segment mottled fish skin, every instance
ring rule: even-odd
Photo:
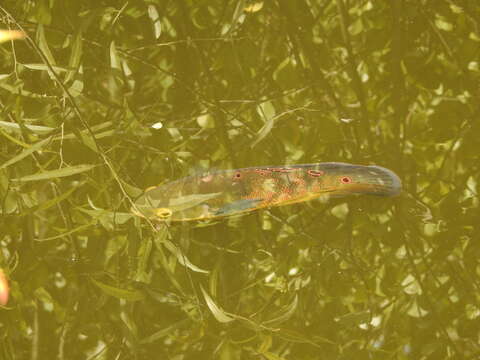
[[[216,216],[225,216],[235,214],[240,212],[244,212],[251,209],[254,210],[257,208],[257,204],[263,201],[263,199],[242,199],[226,205],[214,212]]]
[[[333,162],[284,166],[255,167],[220,171],[186,177],[172,182],[147,189],[143,195],[138,198],[132,211],[137,215],[154,220],[186,221],[217,218],[242,213],[273,206],[280,206],[310,200],[325,194],[332,196],[343,196],[351,194],[365,194],[381,196],[395,196],[401,192],[401,182],[397,175],[390,170],[379,166],[367,166]]]

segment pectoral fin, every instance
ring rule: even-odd
[[[216,216],[223,216],[230,215],[256,209],[258,204],[265,200],[261,199],[244,199],[235,201],[224,206],[218,209],[214,214]]]

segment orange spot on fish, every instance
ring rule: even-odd
[[[308,170],[307,172],[310,176],[315,177],[319,177],[324,175],[324,171],[318,170]]]
[[[340,181],[345,184],[351,183],[352,181],[352,179],[350,177],[346,176],[345,176],[341,178]]]
[[[256,169],[253,171],[263,176],[265,176],[271,173],[271,171],[270,170],[262,169]]]
[[[7,304],[9,296],[9,288],[7,280],[3,270],[0,269],[0,305],[4,306]]]

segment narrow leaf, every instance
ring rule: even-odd
[[[285,358],[278,355],[274,353],[270,352],[265,352],[261,354],[267,359],[270,360],[286,360]]]
[[[112,41],[110,45],[110,59],[111,67],[115,69],[121,70],[120,61],[120,60],[117,53],[114,41]]]
[[[269,320],[263,322],[262,325],[272,326],[273,325],[277,325],[290,319],[294,313],[297,307],[298,303],[298,297],[296,294],[295,297],[292,302],[292,303],[285,307],[282,311],[280,315],[276,317]]]
[[[128,301],[136,301],[143,300],[145,296],[141,291],[134,289],[126,289],[120,288],[105,284],[92,278],[90,280],[106,294],[120,299],[124,299]]]
[[[37,39],[38,45],[40,49],[45,57],[47,62],[52,66],[56,65],[55,59],[54,58],[49,48],[48,43],[45,36],[44,28],[42,24],[39,24],[37,28]],[[51,70],[48,70],[49,74],[51,78],[55,78],[53,74],[52,75]]]
[[[233,13],[231,22],[228,24],[226,24],[222,30],[222,35],[228,35],[233,32],[237,26],[242,24],[245,18],[244,12],[246,0],[239,0]]]
[[[202,273],[209,273],[209,271],[207,270],[202,269],[191,263],[187,257],[182,253],[179,250],[173,243],[166,239],[162,241],[162,243],[173,255],[175,255],[179,263],[186,267],[195,272]]]
[[[79,187],[73,187],[69,189],[69,190],[54,198],[44,202],[36,206],[29,208],[24,212],[21,213],[22,217],[28,214],[42,210],[45,210],[53,206],[67,198]]]
[[[73,80],[81,61],[83,47],[82,49],[83,44],[82,40],[81,31],[78,31],[73,41],[71,53],[69,61],[69,68],[73,70],[69,71],[65,79],[65,83],[68,83],[69,81]]]
[[[5,168],[23,159],[33,153],[41,149],[46,144],[51,141],[52,137],[50,137],[36,143],[28,148],[23,150],[21,153],[8,160],[0,166],[0,170],[1,169]]]
[[[156,332],[141,340],[140,339],[140,344],[145,344],[152,343],[163,338],[163,337],[168,336],[174,332],[176,330],[190,323],[192,321],[188,318],[186,318]]]
[[[216,320],[222,323],[227,323],[232,321],[236,319],[230,316],[222,309],[218,306],[216,304],[213,300],[203,288],[204,287],[200,286],[202,292],[204,296],[206,303]]]
[[[272,130],[275,123],[276,118],[275,113],[275,109],[273,105],[270,101],[266,101],[258,106],[257,111],[264,119],[266,119],[264,124],[262,128],[258,131],[257,137],[254,141],[251,146],[252,148],[266,137]]]
[[[50,132],[54,130],[54,128],[43,126],[25,124],[24,126],[28,129],[35,133],[40,134],[45,134]],[[16,123],[3,121],[0,121],[0,127],[11,130],[13,130],[16,132],[20,133],[21,131],[20,125]]]
[[[154,25],[155,37],[157,39],[161,36],[161,32],[162,28],[161,29],[161,24],[158,12],[155,6],[153,5],[149,5],[148,8],[148,15],[149,17],[152,21]]]
[[[140,247],[138,251],[137,257],[138,259],[136,272],[135,276],[135,280],[139,282],[150,283],[151,276],[151,272],[147,272],[148,262],[151,252],[153,244],[151,240],[147,238],[144,238]]]
[[[96,125],[90,127],[90,130],[94,133],[96,138],[98,139],[99,137],[96,132],[103,129],[107,128],[113,125],[113,122],[110,121],[106,121],[106,122]],[[69,140],[73,139],[77,139],[76,135],[72,133],[70,133],[63,135],[59,135],[55,137],[55,140],[65,140],[69,139]],[[80,131],[80,133],[85,133],[90,132],[86,129]]]
[[[50,67],[49,69],[48,65],[41,63],[31,63],[29,64],[22,64],[27,68],[28,68],[32,70],[49,71],[50,71]],[[51,65],[51,68],[57,72],[66,72],[70,70],[67,68],[54,65]]]
[[[348,326],[357,326],[363,323],[369,322],[371,320],[371,316],[372,316],[371,312],[367,310],[368,311],[363,311],[348,313],[344,315],[335,318],[334,320],[337,322],[341,323],[341,325],[345,327]]]
[[[23,182],[28,181],[32,181],[50,179],[54,178],[71,176],[80,173],[88,171],[97,166],[96,165],[81,164],[83,165],[72,166],[50,171],[40,172],[36,174],[24,176],[16,179],[12,179],[12,181],[21,181]]]

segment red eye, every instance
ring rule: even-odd
[[[352,182],[351,178],[346,176],[345,176],[340,179],[343,184],[347,184]]]
[[[234,178],[236,179],[240,179],[241,178],[241,174],[242,173],[239,172],[235,173]]]

